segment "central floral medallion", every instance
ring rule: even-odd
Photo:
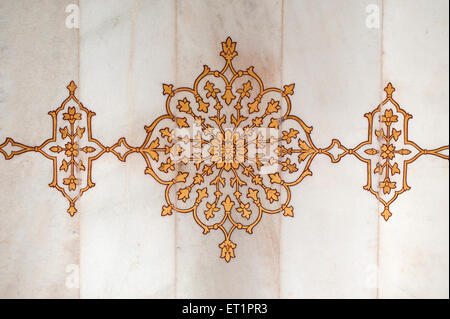
[[[243,230],[251,234],[264,215],[281,213],[286,216],[293,216],[290,187],[298,183],[305,177],[312,174],[309,169],[312,159],[319,153],[326,154],[332,158],[327,149],[319,149],[314,146],[310,136],[312,129],[296,116],[290,115],[291,107],[290,97],[294,92],[294,84],[286,85],[282,89],[266,88],[252,66],[244,70],[236,70],[231,61],[237,56],[236,43],[229,38],[222,45],[221,56],[226,60],[222,70],[212,70],[206,65],[191,87],[174,88],[172,84],[163,84],[163,94],[167,95],[166,112],[147,127],[147,137],[141,147],[130,147],[123,138],[112,149],[123,146],[128,150],[120,159],[125,161],[129,154],[139,152],[147,163],[146,173],[151,175],[160,183],[166,185],[165,196],[166,204],[162,209],[162,216],[171,215],[175,212],[192,214],[205,235],[212,230],[221,230],[225,239],[219,245],[222,257],[228,262],[235,257],[236,244],[230,239],[234,230]]]
[[[230,130],[228,130],[224,133],[219,133],[215,136],[213,138],[211,142],[210,155],[211,153],[211,161],[218,164],[215,166],[218,168],[224,168],[227,172],[232,168],[237,169],[241,163],[245,162],[245,155],[246,151],[245,144],[245,140],[238,133],[234,133]]]

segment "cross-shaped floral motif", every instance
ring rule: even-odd
[[[95,113],[85,108],[75,95],[77,86],[72,80],[67,87],[69,91],[69,95],[57,109],[49,112],[53,124],[52,137],[48,139],[38,146],[29,146],[15,141],[11,138],[6,138],[5,142],[0,145],[0,153],[2,153],[7,161],[17,155],[29,152],[37,152],[53,162],[53,179],[49,185],[57,189],[69,202],[69,207],[67,211],[72,217],[77,211],[75,204],[82,194],[90,188],[95,186],[91,179],[92,161],[101,156],[107,150],[99,141],[92,137],[91,118]],[[6,148],[11,146],[11,151],[7,153]]]
[[[443,150],[448,150],[450,146],[445,146],[430,150],[423,149],[408,138],[408,122],[413,116],[404,111],[392,97],[395,89],[390,82],[385,89],[386,94],[386,98],[375,110],[365,115],[369,123],[368,139],[360,144],[352,150],[352,154],[367,164],[367,183],[364,188],[372,193],[382,204],[384,208],[381,214],[386,221],[392,216],[390,209],[390,205],[395,201],[400,194],[410,189],[407,183],[407,169],[409,165],[423,155],[432,155],[448,160],[450,156],[442,154]]]

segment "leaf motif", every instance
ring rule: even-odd
[[[209,209],[204,212],[205,216],[205,217],[208,221],[209,219],[214,217],[214,213],[220,210],[217,206],[216,208],[216,203],[212,202],[214,203],[206,203],[206,207]]]
[[[64,139],[68,136],[68,130],[67,126],[63,128],[60,128],[59,130],[61,134],[61,138]]]
[[[190,113],[191,111],[190,103],[187,99],[187,98],[182,99],[184,100],[178,100],[178,105],[176,107],[182,112]]]
[[[283,137],[282,135],[282,140],[286,140],[286,141],[288,144],[291,143],[291,140],[296,138],[299,131],[295,130],[291,128],[290,127],[289,131],[282,131]]]
[[[378,153],[378,151],[376,149],[372,148],[368,149],[367,148],[364,152],[369,155],[374,155]]]
[[[269,174],[269,175],[271,182],[272,183],[281,184],[282,181],[280,177],[278,172],[274,174]]]
[[[241,215],[244,218],[248,219],[250,218],[252,213],[251,210],[249,210],[245,208],[244,207]]]
[[[218,92],[219,94],[220,90],[220,89],[215,88],[213,83],[207,81],[204,87],[204,89],[208,91],[206,95],[207,98],[211,97],[216,98]]]
[[[291,173],[298,171],[298,170],[295,163],[291,164],[290,160],[288,157],[285,162],[282,162],[283,167],[282,169],[283,171],[287,170]],[[309,153],[311,153],[310,151]],[[302,153],[301,155],[303,155]]]
[[[51,151],[55,153],[60,153],[63,149],[59,146],[54,146],[50,148]]]
[[[279,101],[274,101],[276,100],[272,99],[271,100],[268,104],[268,106],[266,110],[267,114],[269,114],[277,112],[281,107],[279,105]]]
[[[261,117],[256,117],[258,118],[253,119],[253,125],[257,127],[260,127],[262,123],[262,121],[263,121]]]
[[[304,141],[300,139],[299,139],[298,143],[300,148],[301,148],[301,149],[306,151],[311,149],[311,147]]]
[[[85,128],[79,127],[77,127],[76,130],[76,134],[80,139],[82,138],[85,131]]]
[[[283,215],[285,216],[294,217],[293,211],[293,207],[291,205],[290,207],[286,207],[284,210],[284,211]]]
[[[160,129],[161,136],[164,138],[165,136],[170,144],[172,141],[172,132],[167,126],[166,128]]]
[[[253,199],[256,203],[258,200],[258,190],[257,190],[250,188],[249,187],[247,197]]]
[[[77,210],[74,206],[70,206],[70,207],[67,211],[70,215],[71,216],[73,217],[76,212],[77,212]]]
[[[374,171],[374,173],[380,173],[380,176],[384,170],[384,169],[379,162],[378,164],[377,162],[376,167]]]
[[[82,171],[85,171],[85,166],[84,166],[82,161],[80,160],[78,164],[78,168]]]
[[[268,128],[276,128],[278,129],[279,127],[277,119],[273,118],[271,118],[270,122],[268,126],[270,127]]]
[[[402,149],[397,152],[402,155],[407,155],[411,153],[411,151],[407,149]]]
[[[68,168],[68,164],[66,160],[63,159],[62,163],[59,169],[59,170],[67,172]]]
[[[246,185],[246,183],[236,176],[236,177],[230,179],[230,183],[232,187],[237,183],[239,186]]]
[[[223,41],[222,43],[222,47],[223,51],[221,51],[220,55],[224,57],[225,59],[230,60],[234,58],[238,53],[235,50],[236,46],[236,42],[233,42],[229,36],[224,43]]]
[[[209,118],[214,121],[216,124],[220,126],[221,125],[226,121],[226,117],[224,114],[220,119],[216,116],[213,116]]]
[[[228,106],[231,102],[231,101],[235,99],[235,97],[232,92],[231,89],[232,88],[226,88],[226,90],[224,94],[223,96],[222,94],[222,97],[225,101]]]
[[[252,182],[258,185],[262,185],[262,179],[259,174],[257,175],[256,175],[252,178]]]
[[[258,112],[259,110],[258,103],[259,105],[259,100],[257,99],[255,99],[254,102],[248,104],[249,110],[250,115],[251,113]]]
[[[200,174],[198,172],[194,178],[194,184],[201,184],[204,180],[203,176]]]
[[[309,155],[312,154],[312,150],[308,151],[300,153],[301,154],[297,157],[299,158],[299,162],[301,162],[305,160],[307,158],[308,158]]]
[[[393,214],[389,211],[389,207],[385,207],[385,208],[382,214],[380,214],[384,217],[385,221],[389,221],[388,220],[392,215]]]
[[[283,146],[279,146],[275,152],[276,152],[276,154],[282,157],[286,155],[287,154],[291,155],[293,150],[294,149],[290,148],[288,149]]]
[[[280,194],[276,189],[268,188],[266,188],[266,196],[267,198],[270,202],[271,203],[274,201],[278,201],[278,197]]]
[[[295,84],[292,84],[288,85],[284,85],[284,94],[288,95],[292,95],[294,94],[294,90]]]
[[[169,169],[171,170],[175,170],[174,163],[171,159],[172,158],[168,158],[167,160],[168,161],[164,163],[164,162],[160,164],[159,170],[164,172],[167,173]]]
[[[232,201],[231,200],[229,196],[227,196],[225,200],[220,203],[223,205],[226,212],[231,212],[231,210],[235,203]]]
[[[384,88],[385,92],[389,95],[393,95],[392,94],[395,90],[395,89],[392,85],[390,81],[385,89]],[[388,208],[387,210],[389,211]]]
[[[172,90],[173,86],[172,84],[166,85],[168,84],[163,84],[163,95],[170,95],[172,94]]]
[[[251,210],[247,209],[250,207],[250,203],[246,203],[241,202],[239,207],[237,209],[238,212],[241,212],[241,216],[244,218],[249,219],[252,213]]]
[[[393,127],[392,134],[392,135],[395,141],[397,141],[399,137],[401,134],[401,130],[399,131],[394,128]]]
[[[184,118],[176,118],[176,122],[179,128],[188,127],[190,126],[187,123],[187,118],[183,117]]]
[[[156,139],[152,141],[147,149],[146,149],[150,156],[153,160],[158,161],[159,159],[159,155],[155,150],[159,145],[159,138],[157,137]]]
[[[162,207],[162,211],[161,215],[163,216],[172,215],[172,208],[169,206],[164,206]]]
[[[243,88],[244,91],[247,92],[251,91],[252,90],[252,86],[250,80],[248,82],[244,83]]]
[[[182,182],[186,182],[186,178],[188,175],[188,173],[186,172],[179,172],[175,179],[176,184],[177,183]]]
[[[213,172],[212,167],[210,166],[205,165],[203,169],[203,173],[204,171],[208,176],[212,174]]]
[[[231,258],[235,258],[234,249],[235,247],[236,249],[236,244],[227,239],[219,245],[219,249],[220,247],[222,249],[220,258],[224,258],[228,263],[231,259]]]
[[[190,188],[188,187],[181,189],[177,192],[178,198],[178,199],[183,201],[184,203],[189,198]]]
[[[94,147],[86,146],[86,147],[79,149],[85,153],[91,153],[95,151],[96,149]]]
[[[202,189],[198,189],[197,192],[198,196],[197,201],[200,202],[203,198],[208,197],[207,189],[206,187]]]
[[[396,163],[395,162],[391,169],[391,173],[392,175],[399,174],[400,174],[400,169],[398,168],[398,164]]]
[[[252,166],[246,166],[243,171],[243,174],[246,176],[250,176],[248,175],[254,171]]]
[[[210,184],[212,185],[216,185],[217,183],[221,183],[223,187],[224,185],[225,187],[225,180],[220,174],[218,175],[212,180]]]
[[[197,102],[198,102],[199,107],[196,109],[200,112],[202,112],[207,113],[208,111],[209,103],[205,103],[200,97]]]
[[[250,80],[249,81],[243,84],[243,88],[237,90],[237,93],[241,94],[241,98],[246,97],[250,97],[250,93],[249,93],[252,89],[252,88]]]

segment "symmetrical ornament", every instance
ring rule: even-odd
[[[387,221],[391,215],[390,206],[402,193],[410,188],[407,183],[407,166],[423,155],[432,155],[449,160],[448,155],[441,154],[448,146],[430,150],[423,149],[408,138],[408,121],[412,116],[405,112],[392,97],[394,89],[390,83],[385,89],[387,97],[375,110],[365,115],[369,122],[368,139],[354,148],[345,148],[337,138],[326,148],[317,148],[311,138],[312,128],[292,113],[290,96],[294,94],[294,84],[285,85],[281,88],[266,88],[252,66],[245,70],[236,70],[231,61],[237,56],[236,43],[227,37],[220,54],[226,62],[221,70],[212,70],[206,65],[191,87],[174,88],[172,84],[163,84],[163,93],[166,97],[166,113],[145,128],[147,135],[140,147],[130,146],[124,137],[108,148],[92,136],[91,117],[95,114],[84,107],[75,96],[76,86],[72,81],[68,87],[69,96],[56,111],[49,112],[53,121],[53,135],[39,146],[28,146],[8,138],[0,147],[0,151],[7,160],[17,155],[32,151],[40,153],[53,162],[53,180],[49,185],[58,189],[69,202],[68,212],[72,217],[76,212],[75,203],[84,192],[95,185],[91,179],[93,162],[105,153],[112,153],[123,162],[132,154],[140,154],[146,163],[145,172],[165,187],[165,204],[162,208],[162,216],[171,215],[175,212],[191,215],[206,235],[212,230],[220,230],[225,237],[219,245],[222,258],[228,262],[235,257],[236,244],[230,237],[235,230],[244,230],[250,234],[265,214],[278,214],[293,217],[291,201],[291,187],[301,182],[306,176],[311,175],[310,166],[316,155],[327,155],[334,164],[350,153],[367,165],[367,183],[364,188],[372,193],[385,208],[381,214]],[[339,154],[332,152],[336,147]]]
[[[22,143],[17,142],[13,139],[8,137],[3,144],[0,144],[0,153],[8,160],[18,155],[28,152],[37,152],[41,154],[46,158],[52,161],[53,178],[49,186],[55,188],[68,200],[69,204],[68,212],[72,217],[77,211],[75,204],[82,194],[96,185],[91,181],[92,162],[103,154],[108,148],[104,147],[99,141],[92,137],[91,117],[96,114],[83,106],[74,94],[77,87],[73,81],[66,87],[69,91],[69,95],[57,109],[48,113],[52,119],[53,128],[51,137],[38,146],[28,146]],[[11,148],[10,152],[5,151],[9,147]]]
[[[430,150],[424,149],[408,138],[408,122],[413,116],[406,113],[392,97],[395,89],[390,82],[384,90],[386,93],[386,98],[376,109],[369,113],[365,114],[369,124],[368,139],[357,146],[350,152],[360,160],[366,163],[367,167],[367,183],[364,188],[372,193],[384,207],[382,215],[386,221],[392,216],[390,209],[390,205],[395,201],[400,194],[410,189],[407,183],[407,169],[409,165],[423,155],[432,155],[448,160],[450,156],[442,154],[443,150],[448,150],[450,146],[445,146]]]
[[[221,70],[212,70],[206,65],[191,87],[174,88],[171,84],[163,84],[163,94],[167,95],[166,114],[160,117],[147,128],[147,137],[141,148],[131,147],[122,139],[123,145],[129,150],[122,159],[134,152],[140,152],[147,164],[146,173],[151,175],[160,183],[166,186],[165,195],[167,205],[162,207],[162,216],[171,215],[175,212],[191,214],[205,235],[212,230],[220,230],[224,236],[223,242],[219,243],[222,258],[229,262],[235,255],[236,244],[230,237],[235,230],[244,230],[251,234],[264,215],[281,213],[285,216],[293,216],[293,207],[289,205],[291,198],[290,187],[296,185],[311,173],[309,169],[312,159],[319,153],[329,154],[327,149],[317,149],[311,139],[311,129],[299,118],[290,114],[291,106],[290,95],[294,94],[294,84],[286,85],[282,88],[266,88],[252,66],[245,70],[235,70],[231,60],[238,55],[235,42],[228,38],[222,45],[221,55],[226,62]]]

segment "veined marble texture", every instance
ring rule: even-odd
[[[448,123],[448,1],[415,0],[335,0],[160,1],[141,0],[19,1],[0,1],[0,144],[0,280],[0,298],[448,298],[449,276]],[[183,118],[203,114],[205,122],[219,125],[221,110],[228,120],[239,120],[241,105],[249,127],[260,126],[259,121],[280,129],[279,141],[285,143],[279,171],[267,175],[250,188],[259,175],[250,171],[250,157],[241,166],[234,162],[211,164],[211,177],[225,175],[222,189],[219,180],[202,188],[210,173],[186,162],[170,166],[163,143],[169,141],[171,129],[184,126]],[[258,78],[239,80],[253,71],[270,92],[270,99],[257,95]],[[214,214],[232,215],[236,210],[243,223],[229,219],[232,235]],[[198,77],[199,90],[180,97],[177,88],[191,88]],[[184,203],[198,206],[198,217],[182,209]],[[211,70],[211,78],[224,79],[221,85],[198,75]],[[242,224],[259,216],[251,232]],[[160,127],[157,119],[173,121]],[[232,64],[234,71],[220,69]],[[226,83],[235,75],[236,83]],[[258,215],[264,205],[271,206]]]

